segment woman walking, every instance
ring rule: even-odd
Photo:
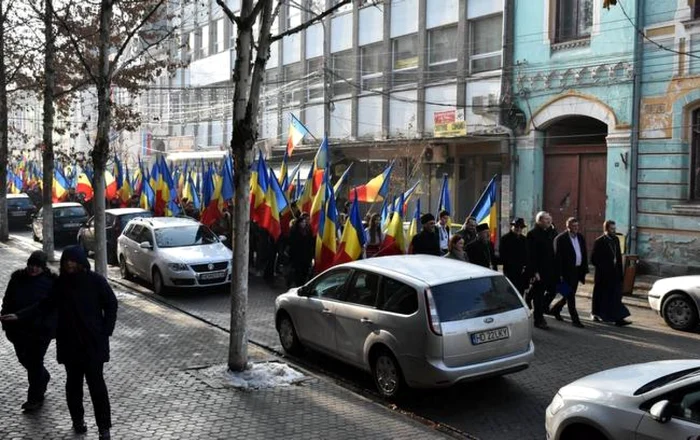
[[[460,235],[454,234],[450,239],[448,243],[448,253],[443,257],[447,258],[461,261],[468,262],[468,258],[466,253],[464,249],[465,242],[464,238]]]

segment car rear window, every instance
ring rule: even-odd
[[[32,204],[30,199],[28,198],[7,198],[7,203],[9,207],[15,207],[26,208],[31,206]]]
[[[140,212],[129,214],[125,214],[120,216],[119,219],[121,225],[125,225],[131,220],[135,218],[149,218],[153,217],[153,213],[148,211],[144,211],[146,212]]]
[[[88,215],[84,208],[80,207],[64,207],[62,208],[54,208],[54,217],[58,218],[73,217],[84,217]]]
[[[523,307],[522,303],[518,295],[502,275],[458,281],[431,287],[440,320],[446,322],[463,320],[510,311]]]

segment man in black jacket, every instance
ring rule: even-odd
[[[499,246],[500,260],[503,266],[503,273],[514,285],[518,290],[522,296],[529,285],[528,284],[525,274],[527,263],[527,238],[521,233],[526,224],[522,218],[515,218],[511,223],[511,230],[501,237]]]
[[[497,270],[497,266],[495,262],[495,254],[492,243],[490,241],[490,232],[488,224],[483,223],[477,226],[477,238],[466,246],[466,250],[469,262],[475,264],[488,268],[493,268],[493,270]]]
[[[81,246],[72,246],[64,249],[60,263],[61,267],[60,276],[55,282],[51,294],[39,304],[19,311],[15,314],[0,316],[1,321],[22,321],[55,309],[58,315],[56,335],[58,364],[64,364],[66,371],[66,397],[75,433],[83,433],[87,431],[84,419],[83,396],[83,381],[87,382],[93,404],[100,440],[110,440],[111,411],[107,388],[103,376],[103,365],[110,360],[109,339],[114,329],[116,322],[118,304],[114,293],[104,277],[90,270],[90,265]]]
[[[566,222],[567,230],[557,236],[554,241],[555,259],[559,276],[559,282],[564,284],[567,292],[560,292],[562,297],[551,309],[551,314],[558,320],[563,321],[560,313],[566,303],[574,327],[584,328],[580,321],[575,302],[575,296],[578,283],[585,284],[585,277],[588,272],[587,248],[583,235],[579,233],[579,222],[575,217],[569,217]],[[549,303],[554,299],[555,293],[548,293]]]
[[[553,291],[556,286],[557,275],[554,254],[553,238],[551,231],[551,217],[549,213],[542,211],[536,215],[536,226],[527,234],[528,248],[528,265],[527,272],[532,284],[530,291],[532,298],[534,310],[535,327],[545,330],[549,328],[544,318],[544,295],[545,291]]]
[[[595,240],[591,257],[591,261],[595,268],[593,293],[592,298],[592,314],[594,319],[609,322],[613,322],[618,326],[625,326],[632,323],[624,318],[631,316],[629,311],[622,301],[622,289],[623,271],[621,250],[619,240],[616,235],[616,223],[607,219],[604,223],[604,234]]]
[[[440,248],[439,236],[436,232],[435,222],[435,218],[432,214],[428,213],[421,216],[422,230],[413,237],[410,247],[413,254],[426,254],[438,256],[442,255]]]
[[[18,360],[27,371],[29,385],[26,402],[21,406],[25,412],[31,412],[39,408],[43,404],[45,392],[51,376],[44,366],[44,357],[51,340],[54,336],[56,323],[55,312],[47,315],[40,315],[24,321],[8,322],[3,322],[2,326],[9,341],[13,343]],[[41,251],[35,251],[29,257],[26,268],[14,272],[6,289],[1,308],[0,315],[15,313],[39,303],[49,296],[54,281],[56,277],[47,267],[47,255]]]

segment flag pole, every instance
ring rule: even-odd
[[[487,185],[479,198],[472,209],[468,217],[472,217],[476,208],[485,196],[491,185],[491,184],[498,175],[499,174],[494,174],[494,176],[492,177]],[[466,218],[465,221],[466,223]]]

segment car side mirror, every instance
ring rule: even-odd
[[[223,235],[219,235],[218,237],[221,242],[225,242],[227,241],[227,237]]]
[[[311,288],[307,285],[305,285],[298,288],[297,293],[298,295],[303,297],[307,297],[311,296]]]
[[[151,250],[153,249],[153,245],[148,242],[141,242],[139,246],[142,249],[146,249]]]
[[[656,403],[650,408],[649,412],[652,418],[656,421],[663,424],[668,422],[671,418],[671,410],[672,410],[670,402],[667,400],[663,400]]]

